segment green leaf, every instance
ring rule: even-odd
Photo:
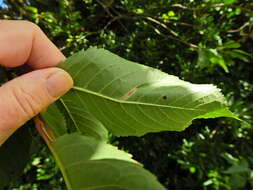
[[[245,176],[240,175],[236,174],[235,174],[231,176],[229,180],[229,182],[231,185],[232,189],[237,190],[242,188],[245,187],[245,186],[247,182],[247,177]]]
[[[205,49],[201,48],[199,48],[198,53],[198,55],[197,66],[202,67],[207,67],[209,64],[210,52]]]
[[[237,0],[212,0],[211,2],[214,4],[220,3],[229,4],[235,3]]]
[[[221,66],[227,74],[229,71],[227,66],[222,56],[214,56],[210,58],[211,63],[217,64]]]
[[[224,173],[231,174],[246,173],[252,172],[251,171],[249,168],[248,162],[245,160],[241,160],[238,164],[234,165],[233,165],[224,172]]]
[[[236,2],[238,0],[224,0],[222,1],[226,4],[232,4]]]
[[[72,128],[71,132],[76,131],[88,136],[91,136],[99,140],[106,141],[108,138],[108,133],[106,129],[100,121],[96,119],[93,115],[92,116],[84,106],[83,108],[83,101],[77,94],[77,96],[73,94],[67,94],[69,95],[65,96],[61,99],[60,98],[61,107],[64,109],[65,117],[68,117],[69,124],[68,128]]]
[[[225,62],[225,61],[221,54],[216,50],[218,49],[208,49],[200,48],[198,51],[198,57],[197,66],[201,67],[202,68],[209,68],[210,66],[210,64],[217,64],[222,67],[225,72],[228,73],[229,71],[227,65],[229,63]]]
[[[37,14],[38,13],[38,9],[36,7],[30,6],[25,6],[25,8],[24,6],[25,10],[32,12],[32,13]]]
[[[229,41],[225,43],[222,45],[223,46],[217,48],[218,50],[229,49],[237,49],[241,47],[240,43],[233,41]]]
[[[52,104],[47,108],[46,112],[42,113],[41,115],[47,122],[47,123],[53,131],[56,136],[60,136],[66,133],[67,133],[67,126],[66,121],[64,116],[58,108],[56,104]]]
[[[135,161],[131,159],[131,155],[122,151],[111,145],[98,141],[93,138],[84,136],[77,134],[70,134],[58,138],[52,145],[52,151],[63,174],[66,183],[69,190],[138,190],[142,189],[149,190],[166,190],[163,186],[159,184],[155,177]]]
[[[138,8],[137,9],[133,11],[138,14],[143,14],[144,13],[144,9]]]
[[[212,85],[205,85],[193,84],[183,81],[176,77],[167,74],[155,69],[126,60],[105,50],[101,49],[91,48],[86,51],[82,51],[70,57],[59,66],[70,73],[74,80],[74,88],[61,99],[71,114],[78,114],[82,111],[89,112],[89,114],[94,116],[110,131],[114,134],[120,136],[127,136],[131,135],[140,136],[149,132],[170,131],[181,131],[190,125],[192,120],[196,118],[229,117],[237,118],[227,109],[225,100],[219,89]]]
[[[231,166],[228,170],[227,169],[224,173],[230,174],[243,173],[249,173],[251,170],[247,167],[240,165],[235,165]]]
[[[232,58],[236,58],[241,60],[245,62],[249,62],[249,58],[250,58],[249,54],[248,54],[245,52],[241,50],[235,49],[235,50],[227,52],[227,55],[231,57]]]
[[[43,118],[50,127],[55,135],[58,137],[67,133],[79,132],[85,135],[94,137],[99,140],[106,141],[108,138],[108,133],[105,127],[95,117],[91,115],[86,111],[84,107],[80,108],[81,103],[82,105],[82,100],[78,98],[74,97],[70,95],[63,100],[61,99],[55,103],[50,105],[45,112],[41,114]]]

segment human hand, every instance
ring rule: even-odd
[[[7,67],[17,67],[26,64],[35,70],[14,79],[6,83],[0,87],[0,145],[21,126],[29,120],[38,114],[50,104],[56,100],[65,93],[72,87],[73,82],[69,74],[61,69],[53,67],[66,58],[46,36],[37,25],[26,21],[20,21],[0,20],[0,65]]]

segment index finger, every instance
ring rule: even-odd
[[[40,69],[55,66],[61,61],[65,59],[64,55],[58,49],[47,37],[38,26],[30,22],[26,21],[2,20],[0,20],[0,65],[7,67],[15,67],[20,66],[26,63],[30,65],[33,69]]]

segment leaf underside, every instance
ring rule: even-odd
[[[60,167],[69,190],[142,190],[166,190],[163,186],[159,184],[155,176],[143,168],[135,161],[131,159],[131,155],[119,150],[115,147],[93,138],[77,134],[69,134],[58,138],[53,144],[54,154],[57,163]]]
[[[155,69],[126,60],[112,53],[103,49],[90,48],[86,51],[82,51],[72,56],[59,65],[70,73],[74,80],[74,88],[61,99],[62,102],[72,117],[75,122],[79,121],[78,126],[85,120],[97,127],[97,121],[115,135],[120,136],[140,136],[149,132],[172,131],[181,131],[190,125],[193,119],[200,118],[229,117],[237,118],[227,109],[225,100],[219,89],[212,85],[205,85],[193,84],[181,80],[177,77],[167,74]],[[101,129],[98,128],[97,132]]]
[[[56,104],[52,104],[48,106],[47,111],[41,114],[41,115],[47,122],[47,123],[50,127],[56,136],[60,136],[65,134],[66,132],[67,134],[67,125],[66,120],[64,116],[60,110],[58,108]]]

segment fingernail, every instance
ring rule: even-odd
[[[73,83],[72,79],[68,73],[64,71],[58,71],[49,76],[46,83],[49,94],[53,97],[57,98],[63,95],[64,94],[72,87]]]

